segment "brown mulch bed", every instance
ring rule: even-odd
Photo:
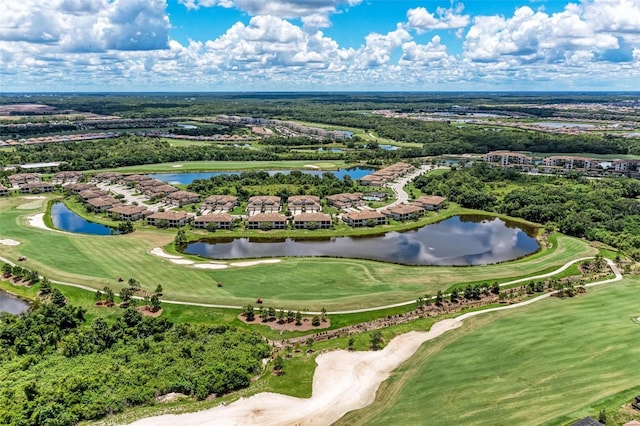
[[[162,313],[163,309],[161,308],[158,310],[154,312],[152,309],[152,307],[148,305],[146,305],[142,306],[136,307],[136,310],[142,313],[142,315],[146,316],[155,317],[159,317]]]
[[[303,317],[301,326],[296,325],[295,321],[287,323],[286,320],[283,324],[279,324],[277,320],[273,321],[262,322],[261,318],[257,315],[254,321],[250,322],[246,321],[246,318],[242,314],[238,315],[238,319],[246,324],[265,325],[274,330],[299,331],[318,330],[330,327],[330,321],[328,318],[325,323],[321,321],[319,326],[312,326],[312,317]]]
[[[94,306],[99,307],[104,307],[109,308],[114,306],[116,305],[112,302],[103,301],[99,301],[94,303]]]

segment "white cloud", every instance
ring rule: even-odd
[[[454,8],[446,8],[438,7],[436,10],[437,17],[434,13],[429,12],[426,8],[422,7],[407,10],[408,27],[422,32],[426,30],[445,29],[454,29],[466,27],[470,21],[470,16],[461,14],[464,8],[461,3]]]
[[[251,16],[265,15],[269,15],[287,19],[309,17],[314,15],[327,17],[326,16],[338,12],[341,7],[345,7],[354,6],[360,4],[362,0],[177,0],[182,4],[189,9],[197,9],[201,7],[211,7],[218,6],[228,8],[234,7],[247,13]]]
[[[0,25],[0,40],[48,44],[55,47],[58,51],[99,51],[111,49],[120,50],[141,50],[162,49],[167,47],[170,24],[166,11],[166,0],[55,0],[47,2],[36,0],[24,0],[19,2],[15,1],[7,2]]]

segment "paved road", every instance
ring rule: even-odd
[[[423,165],[421,168],[408,175],[407,175],[392,183],[387,185],[387,187],[391,188],[396,196],[396,200],[390,204],[376,209],[378,212],[403,203],[407,203],[409,196],[404,189],[407,183],[411,182],[417,177],[430,171],[436,168],[436,167],[428,165]]]

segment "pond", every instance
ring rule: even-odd
[[[29,306],[28,303],[13,296],[0,290],[0,313],[7,313],[16,315],[21,313],[27,310]]]
[[[437,223],[428,225],[416,230],[404,232],[391,232],[378,236],[356,237],[340,237],[313,239],[298,239],[288,238],[279,240],[254,238],[216,239],[204,240],[188,244],[183,252],[215,259],[230,259],[293,256],[323,256],[368,259],[412,265],[478,265],[489,264],[516,259],[535,252],[540,248],[537,240],[532,236],[533,230],[523,228],[513,223],[487,216],[465,215],[452,217]]]
[[[535,122],[531,124],[544,127],[555,128],[591,128],[595,126],[593,124],[576,122],[558,122],[547,121],[543,122]]]
[[[55,202],[51,208],[51,215],[54,227],[58,229],[70,232],[95,235],[110,235],[116,231],[105,225],[100,224],[88,221],[72,211],[62,202]]]
[[[163,173],[149,174],[150,178],[158,179],[171,184],[180,184],[187,185],[198,179],[208,179],[215,176],[226,175],[238,175],[243,172],[237,171],[222,171],[220,172],[204,172],[182,173]],[[333,173],[337,178],[342,180],[348,174],[352,179],[356,180],[372,173],[376,169],[364,167],[355,167],[328,171],[326,170],[299,170],[300,172],[317,176],[321,176],[325,173]],[[272,176],[278,173],[285,174],[290,174],[293,170],[267,170],[266,172]]]
[[[377,146],[383,150],[392,151],[400,149],[398,146],[396,146],[385,144],[381,144]]]

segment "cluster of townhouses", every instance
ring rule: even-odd
[[[390,182],[404,175],[415,168],[410,164],[402,162],[399,162],[392,165],[374,172],[361,178],[359,181],[362,185],[381,187]]]
[[[511,167],[526,171],[535,171],[543,173],[562,173],[570,171],[578,171],[592,175],[607,175],[636,177],[640,176],[640,160],[603,160],[579,156],[551,156],[538,160],[534,159],[533,157],[523,153],[507,151],[492,151],[482,156],[482,160],[490,164],[503,167]]]
[[[238,197],[231,195],[211,195],[202,200],[200,194],[181,190],[160,180],[141,174],[125,174],[114,172],[105,172],[94,175],[89,183],[83,182],[83,174],[79,172],[59,172],[52,177],[51,182],[43,182],[37,174],[22,173],[9,176],[8,180],[15,189],[21,192],[52,192],[56,185],[61,185],[70,193],[78,196],[92,212],[109,214],[114,220],[133,221],[145,219],[148,225],[166,227],[180,227],[188,224],[197,229],[230,229],[241,217],[230,213],[240,205]],[[327,229],[333,226],[332,215],[322,212],[321,198],[313,195],[297,195],[288,197],[285,204],[280,196],[259,195],[248,198],[246,209],[246,229],[287,229],[290,224],[293,229]],[[325,197],[326,204],[339,210],[337,217],[347,224],[354,227],[386,224],[391,219],[403,221],[418,218],[428,210],[437,210],[443,206],[447,198],[435,196],[422,197],[410,203],[397,205],[378,211],[367,206],[367,201],[384,201],[389,194],[382,191],[372,191],[367,193],[358,192],[336,194]],[[413,167],[406,163],[397,163],[374,173],[373,179],[366,176],[360,180],[371,186],[381,186],[411,171]],[[195,203],[201,203],[198,215],[180,210],[171,209]],[[145,203],[150,200],[161,202],[154,206],[139,205],[138,199]],[[7,195],[10,189],[0,186],[0,195]],[[117,190],[121,195],[114,197],[111,192]]]

